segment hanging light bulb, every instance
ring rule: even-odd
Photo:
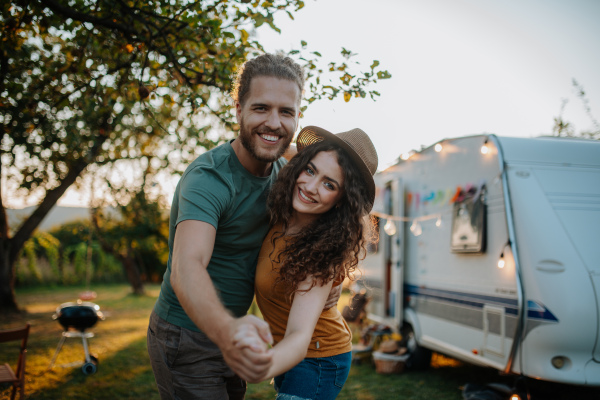
[[[442,223],[442,218],[440,214],[437,219],[435,224],[437,228],[438,227],[441,227]]]
[[[396,233],[396,226],[394,221],[390,219],[389,218],[384,226],[384,230],[387,235],[392,236]]]
[[[498,268],[502,269],[505,266],[504,253],[501,253],[500,257],[497,264]]]
[[[414,220],[411,226],[410,225],[410,230],[413,234],[414,236],[418,236],[422,234],[422,229],[420,225],[417,220]]]
[[[414,150],[412,150],[406,153],[401,154],[400,158],[405,161],[411,158],[412,156],[416,154],[416,151]]]
[[[486,139],[480,150],[483,155],[488,154],[490,150],[488,146],[488,140]]]

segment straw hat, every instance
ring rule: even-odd
[[[368,190],[370,204],[369,211],[372,207],[375,199],[375,185],[373,176],[377,169],[378,163],[378,157],[374,146],[368,135],[362,130],[358,128],[345,132],[333,134],[324,129],[314,126],[307,126],[300,131],[296,140],[297,151],[300,152],[307,146],[323,141],[327,141],[335,144],[342,148],[351,158],[361,174]]]

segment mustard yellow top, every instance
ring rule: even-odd
[[[255,282],[255,289],[256,301],[265,321],[269,324],[275,344],[281,341],[285,334],[289,314],[291,307],[291,302],[282,283],[275,285],[275,280],[279,276],[278,263],[274,262],[277,258],[277,254],[284,249],[285,238],[278,238],[275,243],[275,252],[272,244],[271,239],[276,230],[272,228],[264,240],[259,254]],[[328,357],[345,353],[351,351],[352,347],[351,341],[352,337],[351,331],[336,306],[322,312],[313,333],[306,358]]]

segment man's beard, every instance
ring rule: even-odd
[[[283,155],[290,144],[293,136],[286,139],[285,134],[281,134],[282,130],[267,130],[252,132],[245,127],[242,119],[240,122],[240,131],[239,138],[243,146],[256,160],[267,163],[271,163],[279,159]],[[275,154],[271,153],[267,154],[259,154],[258,147],[256,141],[252,136],[257,135],[261,134],[272,134],[281,137],[283,141],[278,145],[280,146],[278,150]]]

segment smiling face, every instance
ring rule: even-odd
[[[294,81],[267,76],[259,76],[252,79],[249,92],[243,104],[236,103],[236,111],[240,129],[239,139],[251,157],[262,163],[270,163],[277,160],[284,152],[290,144],[298,124],[300,96],[300,90]]]
[[[334,151],[321,151],[312,158],[297,178],[294,190],[292,205],[296,221],[304,224],[312,221],[322,214],[328,211],[337,204],[344,194],[344,174],[338,162],[337,156]]]

